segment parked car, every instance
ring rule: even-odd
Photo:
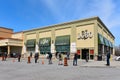
[[[120,56],[118,56],[114,59],[117,61],[120,61]]]

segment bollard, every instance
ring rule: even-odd
[[[67,61],[67,57],[65,57],[64,60],[64,66],[68,66]]]
[[[28,58],[28,62],[26,63],[31,63],[30,59],[30,55]]]

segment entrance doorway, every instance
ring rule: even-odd
[[[82,59],[86,59],[86,54],[89,53],[89,49],[82,49]]]

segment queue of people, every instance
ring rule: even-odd
[[[66,56],[63,57],[64,54],[59,52],[58,52],[55,54],[56,59],[58,59],[58,65],[63,65],[63,60],[64,60],[64,57],[66,57],[68,61],[70,59],[70,53],[66,53]],[[110,66],[110,52],[108,50],[106,54],[106,66]],[[46,57],[48,59],[48,64],[52,64],[52,53],[49,52],[46,54]],[[73,56],[73,66],[77,66],[77,59],[78,59],[78,54],[77,53],[74,53],[74,56]],[[39,53],[37,52],[34,54],[34,60],[35,60],[35,63],[38,63],[38,59],[39,59]],[[8,55],[7,52],[6,52],[2,54],[3,58],[2,58],[2,61],[6,61],[7,57],[8,57]],[[21,61],[21,54],[20,53],[19,54],[17,54],[17,57],[14,58],[18,58],[18,62],[20,62]],[[86,53],[85,61],[88,62],[89,59],[89,53]],[[30,52],[30,58],[32,58],[33,53],[32,52]],[[14,56],[14,53],[13,53]],[[16,55],[16,54],[15,55]]]

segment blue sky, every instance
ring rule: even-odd
[[[120,7],[119,9],[120,4],[120,0],[0,0],[0,26],[6,27],[9,28],[14,29],[14,33],[15,32],[32,29],[35,28],[46,26],[60,23],[65,22],[87,18],[95,16],[99,16],[100,18],[103,22],[113,34],[115,37],[115,45],[116,45],[120,44],[120,39],[119,41],[120,35]]]

